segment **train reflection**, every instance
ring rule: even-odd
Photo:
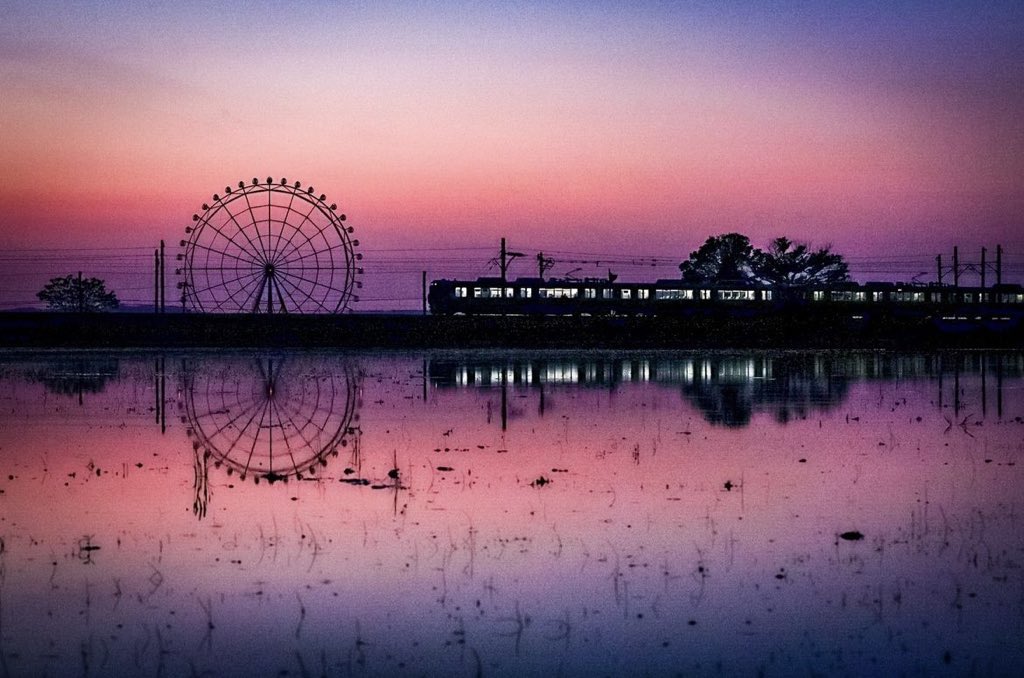
[[[781,423],[835,407],[845,399],[852,381],[927,379],[937,382],[937,405],[950,404],[959,412],[962,395],[961,376],[980,376],[980,398],[984,415],[988,411],[989,376],[995,384],[997,413],[1002,416],[1002,379],[1024,376],[1024,355],[1017,353],[976,353],[894,354],[878,352],[809,353],[783,352],[763,354],[707,354],[656,356],[610,355],[594,357],[543,355],[484,356],[471,354],[457,358],[437,358],[429,361],[425,371],[433,388],[534,388],[543,392],[545,388],[617,388],[623,385],[649,384],[679,388],[684,398],[700,410],[707,421],[727,426],[746,426],[756,412],[768,412]],[[503,415],[506,397],[503,392]]]

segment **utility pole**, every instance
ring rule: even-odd
[[[544,256],[542,252],[538,252],[537,256],[538,268],[538,276],[542,281],[546,272],[546,271],[552,267],[554,262],[551,258]]]
[[[510,263],[516,258],[524,256],[524,254],[520,252],[508,252],[506,246],[506,238],[502,237],[501,242],[499,260],[500,275],[503,285],[507,280],[507,270]]]
[[[985,289],[986,277],[986,255],[987,251],[985,247],[981,247],[980,280],[980,286]]]
[[[960,271],[959,267],[958,248],[957,246],[954,246],[953,251],[953,265],[954,287],[957,288],[959,287],[959,275]]]
[[[936,256],[937,276],[937,281],[939,286],[941,286],[943,277],[942,264],[942,259],[941,254]]]
[[[158,312],[162,314],[165,310],[165,243],[162,238],[160,242],[159,265],[159,295]]]
[[[1002,250],[1001,245],[997,245],[996,252],[996,284],[1001,286],[1001,270]]]
[[[160,313],[160,263],[159,250],[154,248],[154,289],[154,313]]]
[[[506,281],[507,275],[507,263],[506,238],[502,236],[500,243],[500,270],[501,278],[503,285]]]
[[[421,276],[421,287],[422,309],[422,315],[427,315],[427,273],[424,269]],[[504,238],[502,241],[504,251]]]

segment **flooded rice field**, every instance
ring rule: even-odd
[[[1024,667],[1024,356],[1020,353],[596,353],[14,353],[0,355],[0,675],[1021,675]]]

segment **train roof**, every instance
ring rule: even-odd
[[[1004,283],[989,285],[983,288],[977,285],[966,285],[954,286],[950,284],[893,282],[885,281],[867,281],[862,283],[847,281],[828,284],[788,285],[772,285],[755,281],[723,281],[712,283],[702,283],[688,282],[681,279],[659,279],[653,282],[647,281],[622,281],[603,278],[557,278],[521,277],[503,280],[499,277],[479,277],[475,280],[461,279],[448,279],[434,280],[431,284],[442,282],[452,284],[490,286],[496,287],[509,285],[528,286],[557,286],[602,285],[615,284],[621,286],[652,286],[673,289],[761,289],[783,287],[791,287],[795,289],[858,289],[877,290],[918,289],[924,291],[950,291],[958,289],[973,291],[983,290],[992,292],[1017,293],[1024,291],[1024,285],[1013,283]]]

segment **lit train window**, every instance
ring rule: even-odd
[[[655,298],[659,300],[670,300],[693,299],[693,290],[665,289],[655,289]]]
[[[481,288],[473,288],[473,294],[474,298],[478,298],[482,296],[482,292]]]
[[[455,297],[459,298],[466,297],[467,288],[463,287],[456,286],[454,290]]]
[[[631,290],[627,289],[623,289],[622,291],[621,289],[621,298],[624,299],[630,299],[631,297]]]
[[[637,292],[637,297],[640,299],[648,299],[650,292],[648,289],[639,289]]]
[[[595,299],[597,290],[592,288],[585,288],[584,291],[584,298],[589,299]]]
[[[538,291],[538,295],[542,298],[577,298],[579,290],[575,288],[540,288]]]
[[[508,298],[512,298],[514,295],[514,288],[508,287],[509,288],[505,288],[505,297]]]
[[[762,292],[762,298],[765,300],[772,300],[773,294],[774,293],[770,290],[766,290]]]
[[[736,300],[754,300],[754,290],[725,290],[723,291],[719,291],[719,299]]]
[[[824,291],[818,290],[814,290],[812,296],[813,301],[823,301],[825,297]]]
[[[973,303],[974,299],[973,294],[971,293],[964,293],[963,296],[963,301],[966,303]]]
[[[602,297],[605,299],[612,299],[614,295],[614,290],[612,289],[603,289],[602,292]]]
[[[520,288],[520,298],[532,298],[532,288]]]
[[[699,296],[701,300],[709,300],[711,297],[711,290],[705,290],[703,289],[699,291]]]
[[[873,291],[872,294],[872,301],[878,302],[880,301],[884,301],[884,292],[878,291]]]

